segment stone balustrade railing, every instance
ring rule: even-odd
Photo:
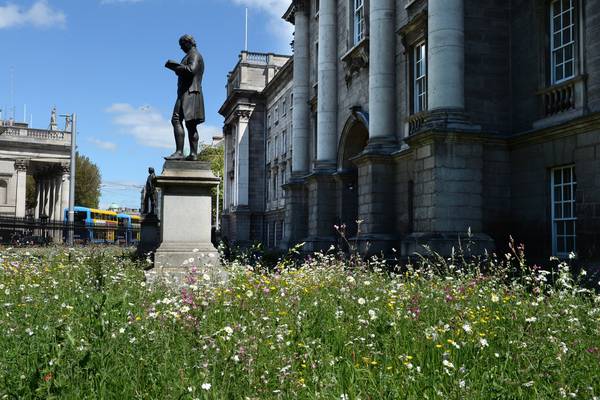
[[[254,64],[268,64],[269,59],[269,55],[264,53],[246,52],[242,52],[242,62],[246,62]]]
[[[423,125],[424,124],[427,113],[426,111],[410,115],[407,119],[409,134],[410,135],[411,135],[417,132]]]
[[[52,140],[65,140],[70,133],[62,131],[41,130],[39,129],[23,128],[12,126],[8,126],[4,127],[0,127],[0,136],[20,137],[24,137],[37,139]]]
[[[576,80],[571,80],[564,83],[552,86],[548,88],[544,89],[539,92],[542,102],[543,116],[548,117],[577,108],[576,99]]]

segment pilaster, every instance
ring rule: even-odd
[[[15,216],[18,218],[24,218],[26,211],[26,185],[27,169],[29,164],[27,160],[16,160],[14,166],[16,173],[16,203]]]

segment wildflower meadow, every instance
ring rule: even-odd
[[[345,260],[333,253],[317,254],[295,263],[286,258],[271,268],[234,261],[225,266],[229,280],[215,283],[208,274],[191,273],[184,288],[176,291],[165,285],[149,285],[144,281],[143,263],[133,260],[126,251],[113,249],[70,249],[57,247],[41,250],[0,250],[0,399],[341,399],[600,399],[600,298],[595,289],[586,289],[577,283],[585,272],[572,275],[566,262],[547,270],[528,265],[519,252],[485,260],[450,258],[421,259],[400,268],[382,260]]]

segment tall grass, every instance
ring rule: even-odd
[[[191,274],[184,290],[173,292],[166,286],[146,286],[142,266],[125,257],[82,250],[52,249],[37,253],[3,250],[0,257],[0,398],[239,399],[510,399],[600,398],[600,296],[579,286],[564,262],[554,272],[528,266],[520,252],[481,262],[443,258],[424,260],[392,273],[379,260],[348,265],[334,255],[317,254],[297,265],[288,260],[269,270],[236,262],[226,265],[230,277],[227,283],[211,282],[209,275]]]

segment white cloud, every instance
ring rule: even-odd
[[[131,136],[141,145],[149,147],[174,149],[175,146],[172,125],[159,111],[150,106],[142,106],[136,108],[129,104],[125,103],[115,103],[105,110],[109,113],[113,115],[113,122],[123,133]],[[211,143],[213,136],[222,134],[220,128],[204,124],[200,124],[198,128],[200,139],[200,143]]]
[[[10,3],[0,7],[0,29],[8,28],[27,25],[43,28],[57,27],[62,28],[66,26],[66,16],[63,11],[52,9],[49,5],[47,0],[37,0],[28,10],[20,6]]]
[[[289,45],[292,39],[293,25],[285,21],[281,18],[290,5],[292,0],[230,0],[235,4],[254,9],[267,14],[269,17],[269,25],[267,25],[267,29],[278,38],[281,42],[282,49],[285,49],[285,53],[291,52]],[[252,43],[252,39],[250,36],[249,41],[249,46],[251,51]]]
[[[124,3],[137,3],[142,1],[144,0],[101,0],[100,3],[103,4],[107,4]]]
[[[115,143],[98,139],[92,137],[87,140],[95,145],[99,148],[105,150],[112,151],[116,150],[117,146]]]

